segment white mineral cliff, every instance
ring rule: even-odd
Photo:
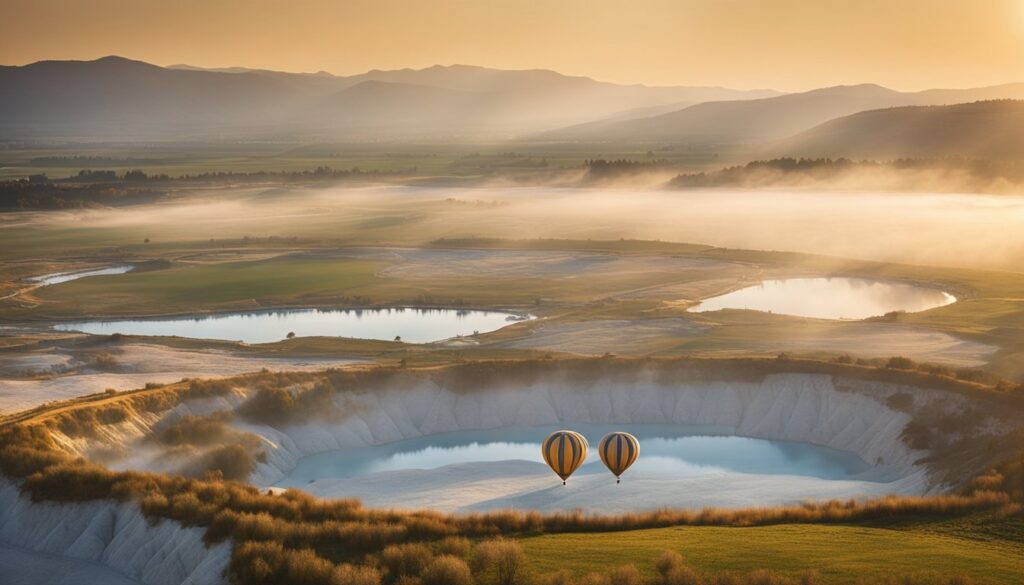
[[[152,524],[135,504],[113,502],[106,500],[83,503],[63,503],[33,502],[21,493],[14,483],[0,479],[0,567],[13,556],[19,559],[41,560],[51,567],[63,569],[52,573],[61,575],[76,574],[83,578],[76,584],[105,583],[116,575],[122,582],[135,582],[147,585],[212,585],[225,582],[224,572],[230,555],[231,545],[225,542],[207,548],[202,539],[204,528],[186,528],[176,522],[165,520]],[[30,578],[19,571],[19,578]],[[26,555],[26,551],[42,554]],[[46,575],[36,570],[35,575]]]
[[[428,382],[409,388],[338,394],[337,403],[348,415],[337,423],[315,422],[278,428],[240,423],[239,427],[258,434],[267,440],[268,462],[259,466],[251,480],[258,485],[270,485],[280,480],[304,456],[334,449],[372,445],[444,432],[577,423],[648,423],[715,426],[736,435],[766,439],[805,442],[855,453],[867,462],[877,466],[875,478],[901,481],[897,492],[923,492],[929,489],[924,468],[914,463],[927,453],[910,449],[899,437],[910,416],[885,406],[885,397],[907,388],[859,381],[850,389],[838,389],[829,375],[784,374],[768,376],[761,382],[706,382],[664,385],[651,381],[601,381],[585,384],[541,382],[530,386],[458,393]]]
[[[660,383],[654,378],[612,379],[589,382],[549,380],[526,385],[511,385],[457,392],[426,379],[414,385],[337,393],[333,399],[344,416],[276,427],[239,422],[235,426],[262,436],[268,460],[257,467],[250,481],[268,487],[283,478],[302,457],[334,449],[372,445],[448,432],[577,423],[645,423],[713,426],[731,434],[764,439],[805,442],[855,453],[874,466],[855,487],[844,481],[810,483],[794,477],[781,484],[760,486],[765,490],[788,490],[793,499],[843,497],[845,489],[863,489],[863,495],[934,492],[942,488],[929,479],[927,469],[916,462],[927,453],[909,448],[899,436],[911,415],[886,406],[886,398],[896,393],[912,394],[915,409],[927,404],[955,404],[963,399],[954,393],[807,374],[779,374],[757,382],[714,382]],[[167,520],[151,525],[135,505],[101,501],[77,504],[31,503],[11,482],[0,482],[0,544],[74,561],[96,562],[140,583],[159,585],[177,583],[201,584],[221,582],[230,553],[229,543],[206,548],[202,541],[203,528],[186,528]],[[555,509],[580,505],[611,512],[610,499],[625,500],[606,477],[584,472],[575,478],[576,493],[549,491],[550,477],[539,475],[531,462],[511,461],[502,466],[450,466],[437,470],[379,473],[364,480],[322,480],[308,488],[323,495],[358,495],[377,506],[431,505],[442,509],[469,510],[499,507],[532,507]],[[184,403],[163,414],[144,414],[98,429],[108,441],[119,442],[128,449],[111,467],[161,469],[158,448],[141,440],[161,421],[186,414],[202,414],[233,409],[245,401],[249,393],[240,390],[230,395]],[[708,486],[651,480],[644,484],[649,500],[626,501],[628,506],[703,505],[699,498],[679,498]],[[95,445],[88,440],[55,435],[70,449],[86,456]],[[391,485],[416,485],[399,498]],[[713,488],[728,493],[728,481]]]

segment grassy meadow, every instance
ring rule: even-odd
[[[520,308],[565,323],[610,320],[682,319],[699,327],[701,333],[679,337],[670,333],[640,342],[637,350],[662,355],[773,355],[782,351],[819,357],[877,347],[898,355],[904,347],[921,350],[912,357],[927,362],[958,338],[978,345],[979,351],[965,363],[981,360],[996,374],[1018,380],[1024,376],[1024,278],[1015,272],[904,265],[793,253],[735,249],[649,240],[457,238],[453,234],[482,233],[496,226],[511,233],[525,218],[504,225],[505,207],[493,203],[458,199],[376,197],[373,192],[314,198],[287,189],[264,196],[250,191],[243,199],[204,204],[200,201],[138,211],[59,213],[42,220],[30,215],[0,231],[0,274],[5,275],[4,291],[17,291],[19,277],[34,273],[73,269],[77,264],[150,263],[148,269],[122,275],[90,278],[39,289],[0,302],[0,318],[25,319],[147,315],[300,306],[442,305],[487,308]],[[959,297],[957,303],[928,311],[854,324],[728,310],[714,315],[685,313],[692,302],[770,277],[837,275],[894,280],[944,289]],[[561,254],[569,258],[595,254],[609,261],[622,260],[622,269],[577,273],[570,267],[553,271],[502,273],[501,253]],[[450,254],[438,262],[460,262],[460,255],[495,254],[493,261],[480,261],[478,270],[437,276],[426,260],[415,271],[386,251],[390,245]],[[932,351],[913,344],[931,334],[951,336]],[[491,334],[483,339],[499,343],[528,328]],[[296,198],[303,202],[292,216],[280,216],[279,209]],[[670,262],[703,261],[702,269],[673,269]],[[252,212],[243,226],[235,225],[234,214]],[[833,340],[816,349],[814,339]],[[373,256],[364,248],[386,249]]]
[[[500,173],[504,176],[531,175],[541,172],[579,167],[591,159],[661,160],[677,166],[681,172],[716,168],[722,164],[721,154],[708,149],[665,148],[652,152],[646,147],[621,144],[584,145],[531,143],[494,145],[485,143],[452,145],[307,143],[282,141],[277,143],[177,143],[137,145],[125,144],[77,144],[61,146],[10,147],[0,152],[0,180],[20,179],[36,174],[45,174],[52,179],[73,177],[81,170],[114,170],[121,174],[130,170],[141,170],[150,175],[166,174],[171,177],[208,173],[299,172],[323,166],[338,169],[358,168],[364,172],[404,173],[411,177],[478,177]]]
[[[523,538],[522,544],[531,568],[541,573],[567,569],[578,575],[596,571],[606,571],[625,564],[634,564],[648,577],[655,576],[655,562],[664,550],[679,552],[687,564],[701,572],[733,571],[747,573],[759,569],[768,569],[793,578],[808,570],[818,570],[823,584],[849,584],[859,578],[868,581],[894,575],[967,575],[981,582],[1010,585],[1018,582],[1024,568],[1024,548],[1018,540],[980,539],[950,531],[932,532],[926,524],[914,530],[858,525],[774,525],[754,527],[678,527],[600,534],[558,534]]]
[[[331,261],[270,259],[265,261],[181,266],[170,269],[134,272],[112,279],[98,277],[74,281],[40,289],[38,296],[42,301],[66,314],[92,315],[174,313],[221,308],[252,308],[257,299],[269,305],[301,304],[304,299],[317,299],[343,303],[352,301],[359,291],[369,289],[380,263],[368,261]]]

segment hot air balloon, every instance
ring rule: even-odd
[[[639,455],[639,442],[633,435],[623,432],[612,432],[602,438],[599,444],[599,454],[602,461],[606,466],[617,478],[617,483],[621,483],[620,477],[637,459]]]
[[[542,456],[551,469],[563,480],[564,486],[567,478],[585,461],[589,445],[587,441],[580,433],[568,430],[560,430],[554,432],[547,437],[542,444]]]

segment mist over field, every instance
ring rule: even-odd
[[[211,191],[186,200],[118,209],[73,211],[8,219],[0,229],[19,230],[39,227],[80,232],[92,240],[116,243],[128,234],[148,237],[162,244],[194,240],[238,238],[325,238],[338,241],[356,240],[417,246],[442,238],[545,238],[615,240],[622,238],[694,243],[733,248],[790,251],[890,262],[1020,271],[1024,256],[1024,196],[945,193],[827,192],[782,189],[752,190],[715,189],[678,191],[619,187],[612,190],[544,187],[436,188],[379,186],[317,189],[247,190],[211,201]]]

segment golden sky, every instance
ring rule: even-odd
[[[44,59],[91,59],[113,53],[162,65],[239,66],[349,74],[369,70],[462,63],[504,68],[544,68],[616,82],[658,84],[719,85],[741,88],[768,87],[793,90],[846,83],[874,82],[900,89],[977,86],[1024,80],[1024,0],[291,0],[0,0],[0,64],[21,64]]]

